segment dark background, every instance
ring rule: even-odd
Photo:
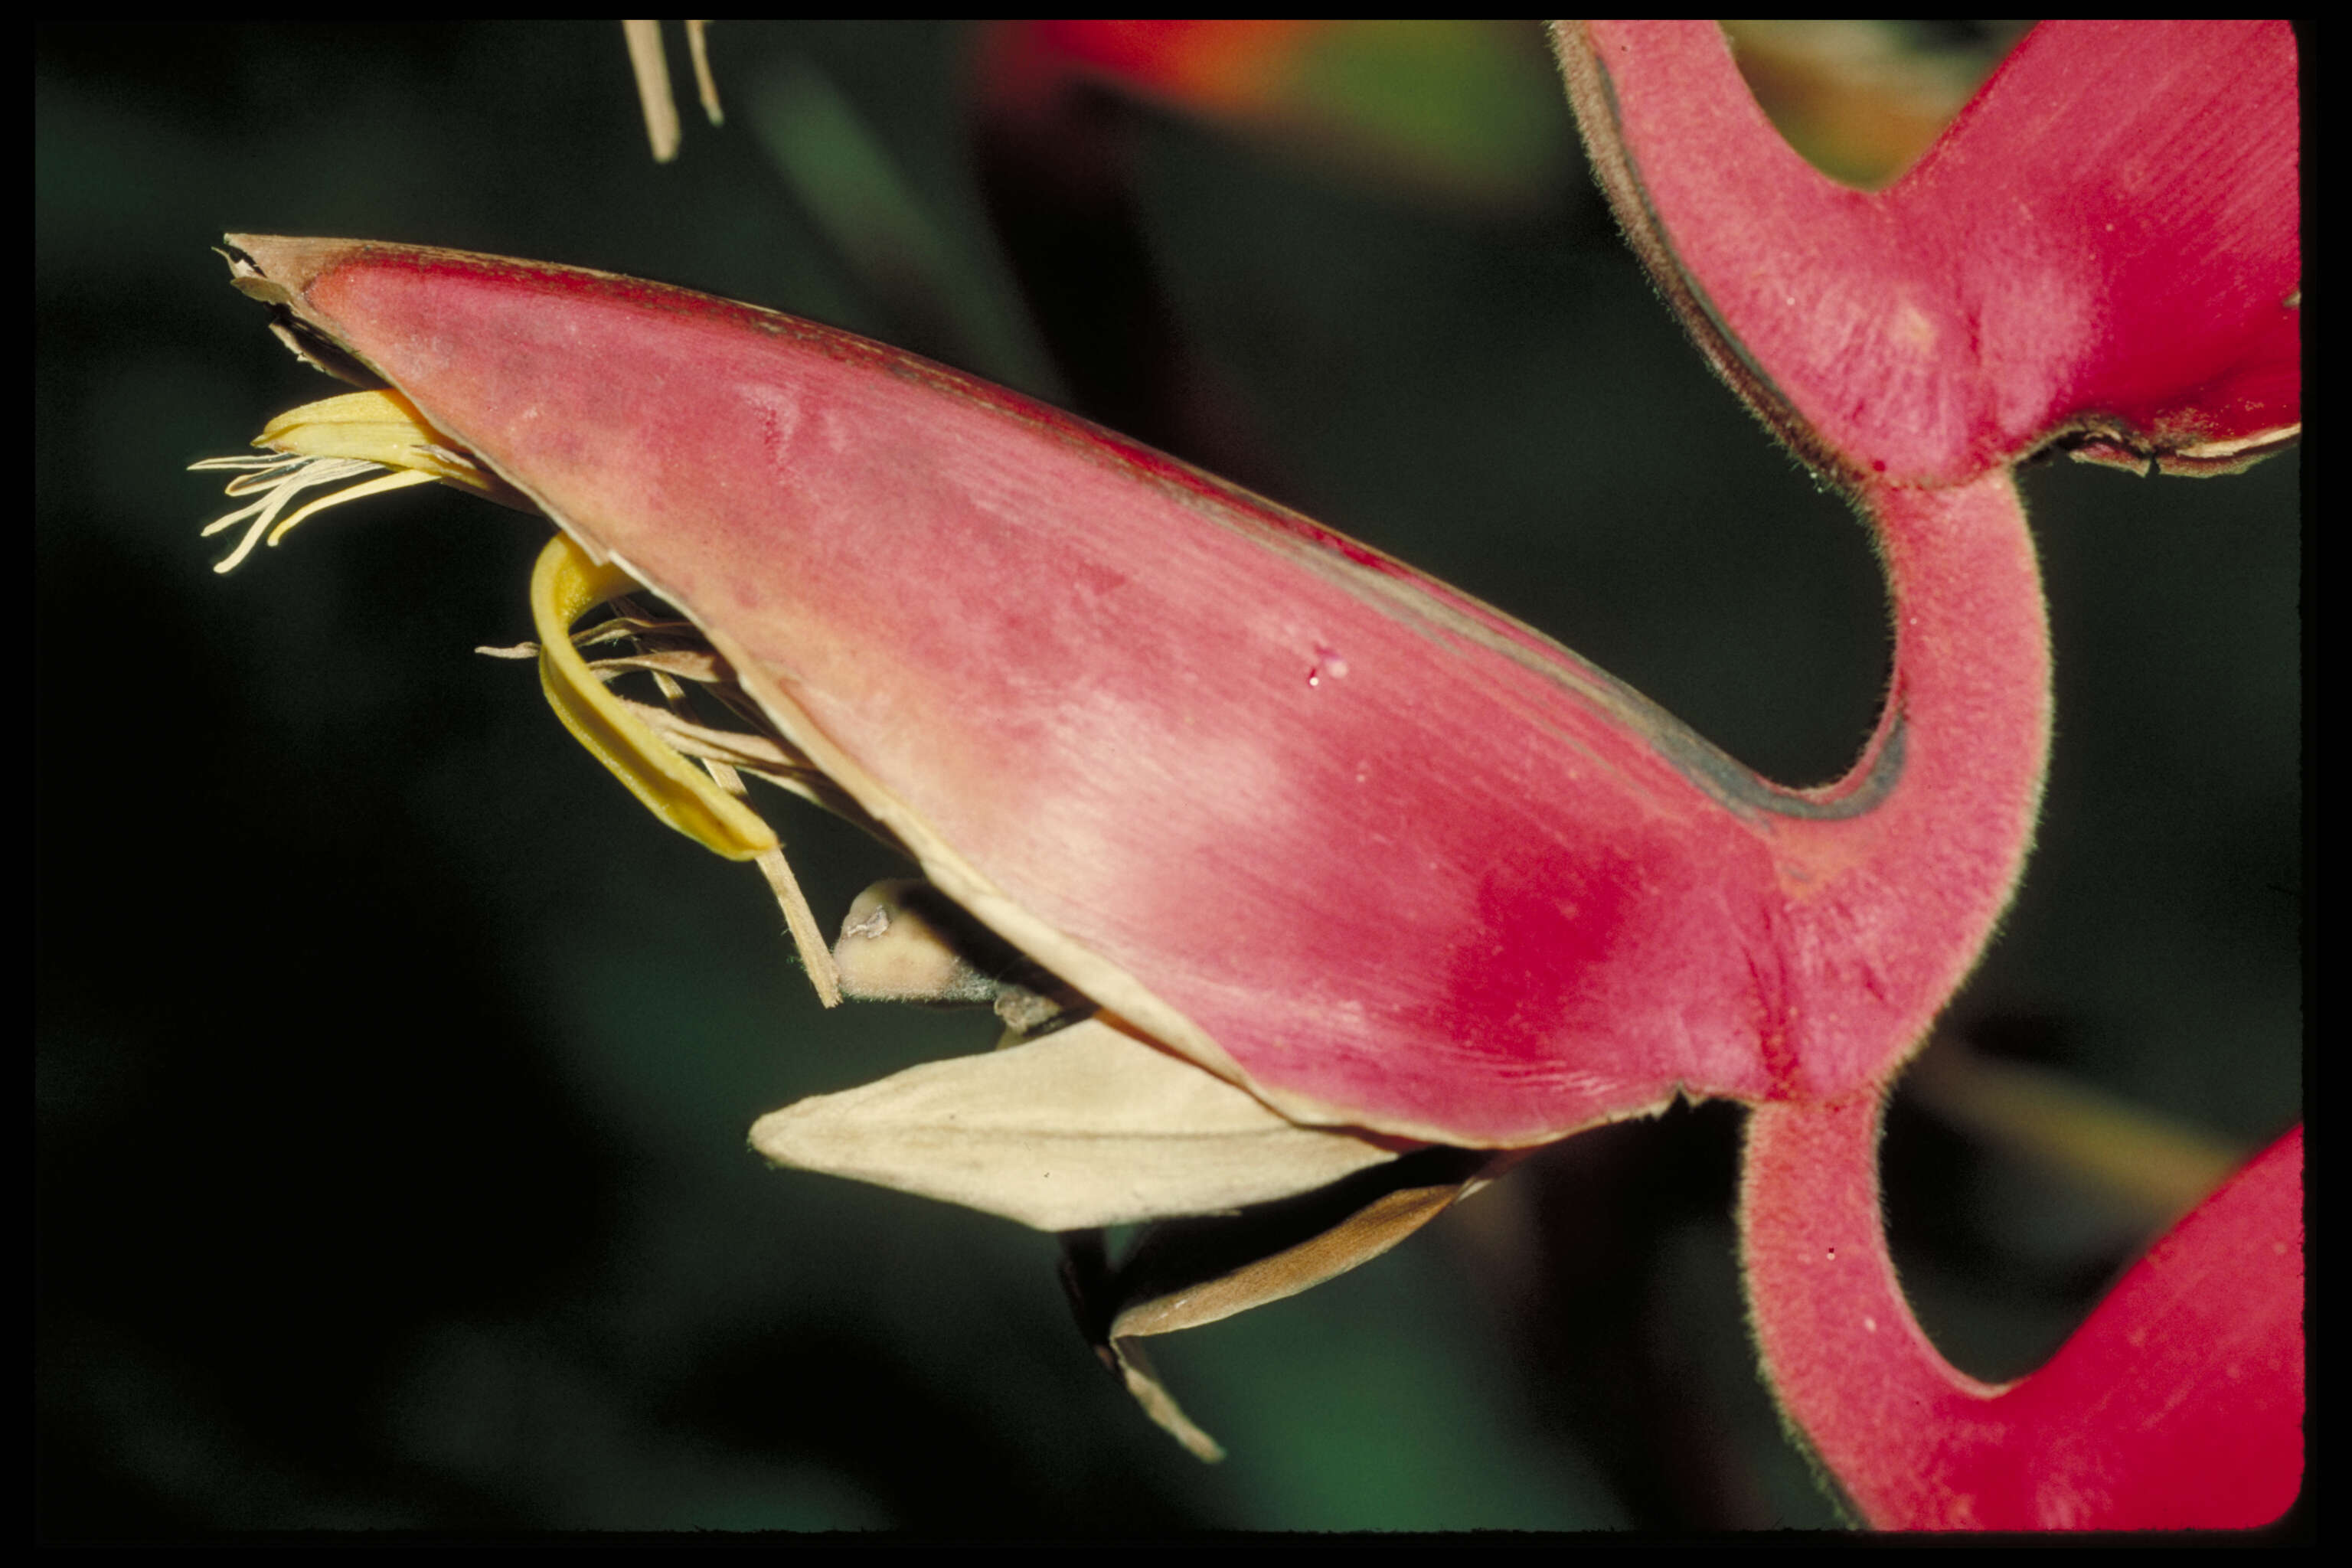
[[[812,1175],[770,1173],[743,1145],[752,1118],[790,1100],[988,1042],[982,1021],[814,1005],[758,879],[652,825],[547,714],[530,670],[468,651],[529,635],[521,590],[539,531],[452,492],[414,490],[331,515],[224,580],[196,527],[226,509],[191,459],[239,450],[271,413],[335,390],[288,357],[207,249],[226,228],[437,243],[647,275],[814,316],[1064,396],[1030,321],[1067,321],[1122,278],[1157,279],[1156,352],[1193,379],[1158,437],[1498,604],[1625,677],[1759,769],[1801,784],[1839,773],[1869,725],[1885,663],[1885,616],[1865,537],[1713,383],[1615,237],[1532,37],[1514,99],[1561,151],[1510,203],[1444,203],[1170,116],[1113,110],[1134,149],[1126,251],[1030,267],[1027,310],[971,172],[963,32],[932,27],[719,26],[711,37],[730,125],[688,121],[678,163],[651,162],[614,26],[43,29],[36,40],[37,1500],[48,1539],[277,1529],[905,1529],[942,1533],[1748,1525],[1830,1521],[1750,1367],[1727,1220],[1738,1112],[1718,1105],[1572,1140],[1381,1262],[1300,1299],[1160,1345],[1160,1366],[1233,1458],[1202,1468],[1132,1411],[1068,1326],[1047,1238],[970,1213]],[[2293,456],[2225,481],[2147,480],[2059,463],[2028,473],[2059,650],[2057,746],[2040,848],[2006,930],[1948,1020],[1954,1032],[2244,1149],[2294,1121],[2299,1107],[2298,471]],[[2143,1238],[2130,1215],[1898,1102],[1887,1151],[1895,1243],[1925,1322],[1966,1371],[2011,1376],[2048,1352]],[[842,104],[868,140],[832,148],[854,191],[879,150],[933,247],[934,310],[825,226],[825,135]],[[823,920],[882,868],[857,837],[801,811],[781,818]]]

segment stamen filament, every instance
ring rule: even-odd
[[[436,475],[417,470],[391,473],[313,501],[277,525],[267,539],[267,545],[274,548],[299,523],[320,510],[365,497],[420,484],[436,482]]]
[[[833,955],[783,857],[780,841],[770,826],[749,807],[744,782],[729,763],[706,757],[700,769],[648,727],[645,720],[662,710],[630,702],[605,689],[604,680],[619,671],[595,672],[581,658],[571,627],[583,615],[637,586],[621,566],[597,563],[560,531],[542,552],[530,586],[542,689],[565,727],[660,820],[728,858],[756,860],[785,914],[787,928],[824,1005],[836,1005],[841,998]],[[650,670],[666,700],[683,706],[685,691],[665,670]],[[672,723],[691,722],[670,714]]]
[[[536,511],[536,508],[430,423],[406,398],[390,389],[344,395],[297,407],[270,421],[254,445],[272,449],[262,454],[205,459],[191,465],[192,470],[233,470],[240,475],[225,487],[234,498],[259,494],[262,499],[206,526],[205,536],[253,519],[236,550],[214,570],[225,574],[240,564],[266,532],[273,547],[298,523],[328,507],[436,479],[517,509]],[[392,469],[391,473],[310,503],[279,523],[278,516],[300,490]]]
[[[695,721],[681,678],[709,689],[739,711],[742,700],[716,655],[704,647],[666,646],[659,634],[694,635],[690,625],[650,621],[623,597],[636,584],[618,565],[598,564],[560,532],[543,552],[531,585],[531,608],[541,638],[516,649],[482,649],[500,657],[533,657],[540,665],[543,689],[563,724],[660,819],[728,858],[756,861],[783,911],[787,928],[824,1005],[841,1001],[834,957],[772,830],[748,805],[748,789],[735,763],[822,804],[817,773],[803,757],[762,735],[708,730]],[[526,510],[537,509],[440,431],[404,395],[383,390],[334,396],[289,411],[270,422],[255,444],[267,452],[199,460],[191,469],[233,472],[224,489],[231,498],[257,498],[205,527],[205,537],[244,524],[245,534],[215,572],[234,571],[264,538],[273,548],[299,524],[329,507],[437,480]],[[668,710],[638,705],[604,689],[626,668],[650,673]],[[571,626],[586,610],[615,601],[616,619],[574,635]],[[589,666],[580,648],[620,641],[635,651]],[[302,491],[352,481],[286,514]]]
[[[215,573],[226,574],[239,565],[299,491],[381,471],[383,466],[356,458],[269,456],[210,458],[191,465],[191,470],[241,468],[257,470],[243,474],[226,487],[226,494],[240,497],[266,490],[261,499],[205,526],[200,535],[206,538],[252,517],[253,521],[232,554],[214,565]],[[321,499],[299,513],[286,526],[321,508],[383,487],[380,482]]]

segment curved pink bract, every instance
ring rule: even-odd
[[[1950,1368],[1922,1334],[1894,1277],[1878,1207],[1876,1096],[1864,1094],[1830,1106],[1761,1108],[1751,1116],[1742,1191],[1742,1247],[1759,1338],[1779,1398],[1868,1523],[1886,1529],[2233,1529],[2268,1524],[2293,1504],[2303,1476],[2302,1130],[2276,1142],[2140,1259],[2045,1367],[2004,1387],[1983,1384]]]
[[[1825,469],[1901,483],[1949,485],[2074,432],[2114,459],[2199,471],[2232,468],[2291,437],[2300,423],[2300,279],[2296,45],[2285,21],[2057,22],[2036,27],[1918,163],[1885,192],[1853,191],[1816,172],[1779,137],[1739,78],[1722,34],[1712,23],[1635,21],[1582,23],[1562,51],[1599,167],[1630,233],[1722,372],[1790,443]]]
[[[1106,965],[1134,986],[1100,996],[1204,1060],[1240,1076],[1292,1114],[1465,1144],[1524,1145],[1661,1104],[1677,1089],[1753,1100],[1839,1092],[1886,1071],[1973,956],[2012,879],[2047,728],[2038,584],[2006,477],[1938,497],[1889,497],[1899,568],[1955,593],[1906,610],[1895,706],[1853,779],[1814,795],[1774,790],[1554,643],[1370,550],[1097,428],[881,346],[756,309],[601,274],[398,246],[241,238],[307,323],[358,354],[586,543],[614,554],[696,616],[788,726],[813,731],[877,799],[907,813],[1003,903],[968,902],[1045,962],[1091,979]]]

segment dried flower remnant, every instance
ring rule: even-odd
[[[654,158],[658,163],[668,163],[677,155],[681,132],[658,20],[624,20],[625,40]],[[706,20],[688,20],[684,23],[698,93],[709,122],[715,127],[725,122],[709,58]]]

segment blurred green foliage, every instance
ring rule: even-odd
[[[1752,1378],[1727,1223],[1736,1113],[1717,1106],[1574,1140],[1359,1275],[1158,1350],[1179,1394],[1234,1457],[1203,1469],[1129,1409],[1065,1320],[1048,1237],[892,1194],[761,1168],[742,1136],[761,1110],[987,1040],[982,1021],[883,1008],[818,1012],[757,879],[650,824],[546,714],[529,672],[469,652],[524,637],[530,525],[451,493],[413,491],[331,516],[223,580],[194,531],[221,503],[190,459],[239,449],[268,416],[327,388],[283,353],[205,248],[226,228],[423,241],[644,274],[803,313],[1057,391],[972,178],[959,29],[812,25],[717,27],[713,58],[738,121],[713,132],[692,110],[676,164],[649,159],[614,26],[42,27],[36,52],[37,1473],[41,1531],[51,1540],[291,1529],[899,1530],[950,1536],[1233,1530],[1547,1530],[1828,1522]],[[1573,157],[1534,210],[1482,217],[1313,172],[1193,123],[1139,113],[1134,210],[1175,321],[1273,494],[1497,603],[1629,679],[1757,767],[1796,784],[1834,775],[1867,728],[1884,673],[1884,613],[1866,542],[1714,384],[1637,273]],[[2299,1106],[2298,475],[2292,457],[2237,480],[2148,482],[2062,466],[2031,474],[2060,653],[2058,750],[2039,856],[2005,934],[1952,1016],[1970,1037],[2244,1143],[2275,1133]],[[2005,1376],[2046,1353],[2140,1238],[2092,1204],[1898,1109],[1888,1147],[1895,1241],[1926,1321],[1968,1371]],[[820,81],[815,114],[963,295],[928,320],[825,222],[825,141],[790,142]],[[780,819],[823,916],[886,868],[856,834],[790,811]],[[1573,142],[1556,95],[1514,105]]]

